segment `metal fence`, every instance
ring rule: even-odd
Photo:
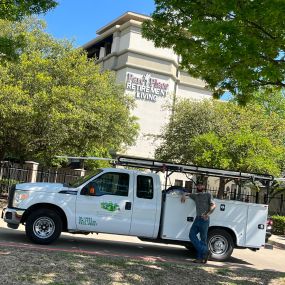
[[[276,214],[281,215],[285,215],[285,195],[281,194],[274,196],[267,195],[267,193],[261,192],[263,191],[250,194],[247,194],[241,193],[235,190],[236,191],[230,191],[226,193],[222,199],[227,200],[231,200],[244,202],[248,203],[267,204],[268,204],[269,208],[269,213],[272,215]],[[217,198],[218,190],[209,188],[208,187],[207,192],[210,192],[214,198]]]
[[[0,166],[0,193],[4,194],[8,192],[12,185],[19,183],[30,182],[50,182],[67,184],[75,180],[81,176],[78,172],[78,170],[61,168],[60,169],[50,168],[52,169],[41,168],[36,170],[27,168],[27,166],[14,163],[5,163]]]

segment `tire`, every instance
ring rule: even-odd
[[[214,229],[209,231],[208,238],[208,246],[210,253],[210,257],[212,260],[223,261],[227,260],[231,255],[233,251],[234,247],[232,236],[225,230],[219,229]]]
[[[25,228],[27,237],[34,243],[46,245],[51,243],[58,239],[61,233],[62,229],[62,221],[60,215],[55,211],[48,209],[39,209],[32,213],[27,217],[26,224]]]

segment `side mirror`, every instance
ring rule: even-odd
[[[96,196],[96,190],[94,186],[92,185],[89,185],[85,186],[82,190],[81,194],[83,195],[90,196]]]
[[[95,187],[91,185],[92,186],[89,186],[88,190],[88,194],[91,196],[96,196],[96,191]]]

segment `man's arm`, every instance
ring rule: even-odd
[[[213,202],[211,202],[211,203],[208,210],[205,214],[205,215],[209,216],[214,210],[216,207],[215,203]]]
[[[187,193],[183,192],[181,199],[181,203],[184,203],[186,199],[186,197],[189,197],[195,200],[195,194],[189,193]]]

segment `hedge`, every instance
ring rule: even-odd
[[[272,220],[273,220],[273,224],[272,233],[278,235],[285,235],[285,216],[273,215],[275,216],[271,216]]]

